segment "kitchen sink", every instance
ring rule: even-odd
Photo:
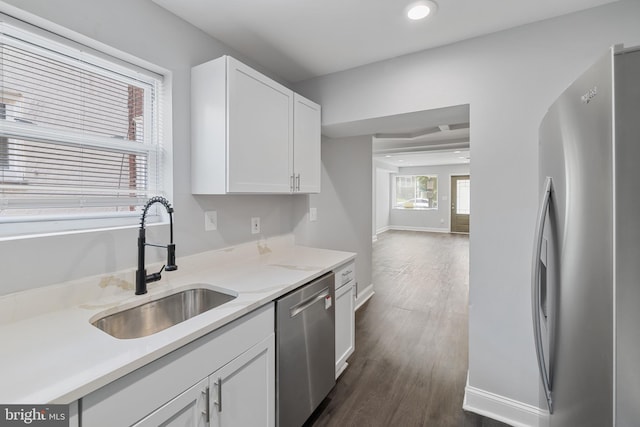
[[[98,328],[116,338],[125,339],[130,339],[148,336],[168,328],[207,311],[224,304],[236,298],[234,295],[206,288],[195,288],[185,290],[114,313],[99,318],[91,323]]]

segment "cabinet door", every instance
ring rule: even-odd
[[[354,352],[355,346],[355,323],[354,300],[354,281],[352,281],[336,290],[335,307],[335,340],[336,380],[347,366],[347,358]]]
[[[156,427],[160,426],[167,427],[205,427],[207,424],[207,393],[208,379],[204,379],[140,421],[134,424],[134,427]]]
[[[320,193],[321,169],[321,107],[309,100],[295,93],[294,98],[294,161],[295,191],[305,193]]]
[[[275,423],[275,336],[273,334],[244,353],[211,375],[209,379],[211,426],[220,427],[255,426],[273,427]]]
[[[227,130],[227,191],[238,193],[290,193],[292,188],[293,138],[293,92],[229,56],[227,66],[227,93],[228,99]]]

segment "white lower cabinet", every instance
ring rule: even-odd
[[[275,426],[275,334],[246,352],[213,374],[209,379],[210,400],[209,405],[211,427],[261,426],[270,427]]]
[[[204,427],[208,425],[217,427],[256,426],[273,427],[275,423],[275,390],[274,377],[275,357],[274,334],[251,348],[207,378],[202,380],[139,422],[134,424],[135,427]]]
[[[95,391],[80,400],[80,427],[93,427],[134,426],[139,427],[162,426],[182,427],[219,426],[262,426],[273,427],[275,423],[275,361],[274,304],[268,304],[219,329],[180,348]]]
[[[156,427],[160,426],[173,427],[183,427],[187,426],[200,427],[206,427],[207,423],[207,394],[208,380],[204,379],[140,421],[134,424],[135,427]]]
[[[335,376],[336,380],[340,375],[348,366],[347,359],[355,351],[355,293],[356,289],[355,270],[355,263],[352,262],[337,269],[335,275],[335,284],[336,288],[335,295]]]

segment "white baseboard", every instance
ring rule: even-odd
[[[362,290],[358,290],[357,295],[355,302],[355,309],[356,311],[374,295],[374,289],[373,284],[371,284]]]
[[[340,368],[338,370],[335,375],[335,379],[337,380],[340,376],[345,371],[348,366],[348,363],[346,362],[344,362]]]
[[[389,227],[390,230],[407,231],[433,232],[442,233],[450,233],[449,229],[445,228],[436,228],[424,227],[402,226],[398,226],[394,225]]]
[[[383,233],[391,229],[390,226],[385,226],[376,230],[375,236],[374,234],[372,237],[372,242],[376,242],[378,239],[378,235]]]
[[[503,422],[515,427],[540,427],[548,425],[546,412],[534,406],[527,404],[470,386],[467,377],[467,382],[463,404],[463,409],[484,416]]]
[[[380,234],[385,232],[391,229],[391,227],[389,226],[385,226],[376,230],[376,234]]]

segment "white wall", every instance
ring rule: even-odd
[[[640,44],[640,1],[620,1],[609,5],[522,27],[314,79],[298,85],[296,89],[323,105],[323,123],[328,125],[454,105],[470,104],[472,173],[473,179],[470,254],[470,272],[469,383],[472,387],[542,408],[538,393],[537,367],[534,352],[530,311],[530,260],[538,194],[537,166],[537,128],[548,106],[580,73],[615,43]]]
[[[322,138],[322,193],[305,196],[296,196],[295,220],[297,224],[295,228],[296,242],[302,245],[356,252],[356,277],[358,292],[372,284],[372,242],[371,238],[372,222],[372,148],[371,137],[364,136],[338,139]],[[317,221],[309,222],[308,213],[311,206],[317,209]]]
[[[172,131],[168,133],[173,139],[173,197],[171,201],[175,208],[175,238],[179,266],[181,256],[249,241],[258,237],[250,234],[250,217],[260,216],[263,237],[292,232],[294,198],[290,196],[192,196],[190,189],[190,124],[189,115],[190,67],[228,53],[254,65],[215,40],[148,0],[7,0],[8,3],[116,49],[135,56],[169,70],[172,74],[172,102],[173,112]],[[107,273],[122,269],[135,267],[137,258],[136,245],[137,229],[119,230],[0,242],[0,256],[2,271],[0,294],[61,282],[84,276]],[[204,210],[216,210],[218,214],[218,231],[204,232]],[[147,240],[161,243],[167,236],[166,227],[153,227]],[[154,250],[148,248],[149,257],[153,261]],[[0,10],[8,11],[7,5],[0,4]]]
[[[390,227],[396,229],[404,229],[422,231],[450,231],[450,177],[453,175],[464,175],[469,174],[470,168],[468,164],[463,165],[449,165],[399,168],[399,175],[438,175],[438,209],[430,210],[414,210],[394,209],[391,205],[390,216]]]
[[[374,232],[376,234],[387,230],[390,224],[390,214],[391,204],[390,206],[391,189],[390,185],[391,179],[391,172],[385,169],[375,168],[375,198],[374,202],[375,218],[375,227]]]

